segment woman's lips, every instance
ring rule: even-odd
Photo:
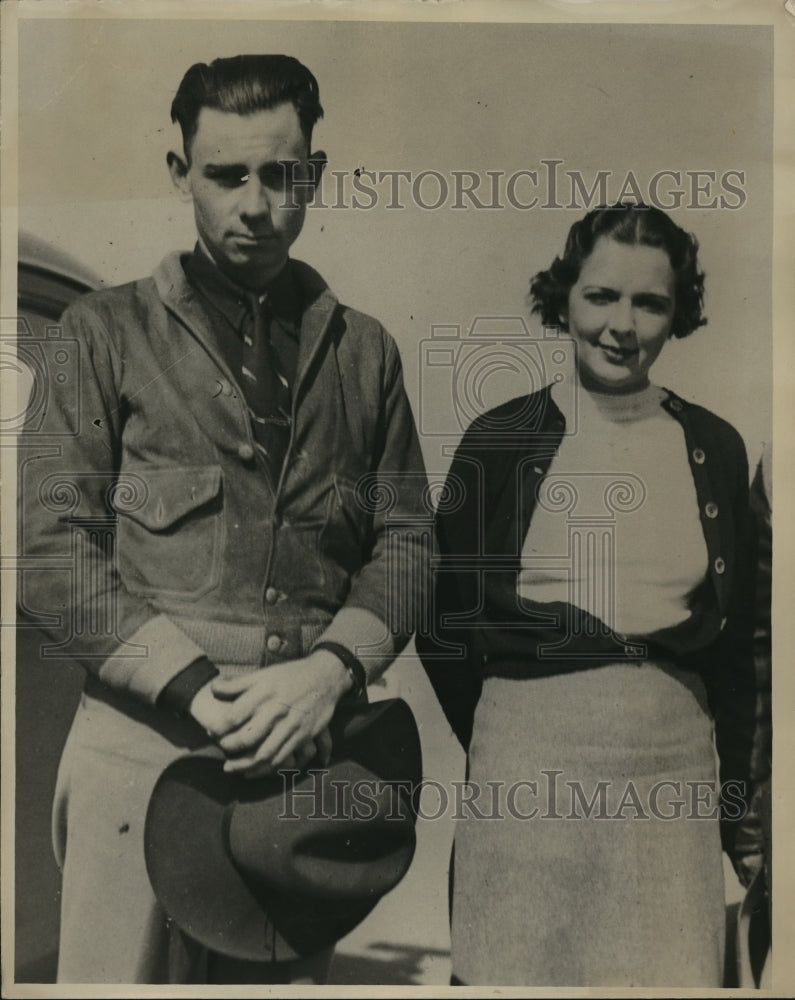
[[[597,342],[597,345],[608,359],[615,362],[622,363],[636,358],[638,353],[636,348],[623,348],[613,345],[606,344],[602,342]]]

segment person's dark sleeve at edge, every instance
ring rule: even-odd
[[[758,543],[757,521],[749,502],[748,466],[744,448],[738,435],[734,466],[736,470],[734,515],[736,558],[726,627],[704,655],[703,674],[709,692],[714,718],[716,747],[719,759],[721,838],[723,847],[737,870],[739,862],[738,834],[749,807],[753,788],[752,759],[756,736],[756,702],[758,683],[754,659],[754,623]]]
[[[437,555],[434,561],[428,590],[431,602],[430,614],[431,634],[417,634],[416,648],[430,682],[453,732],[464,749],[468,749],[472,734],[475,707],[480,696],[483,680],[480,659],[471,649],[471,629],[453,623],[450,619],[476,609],[482,596],[478,583],[478,569],[472,567],[478,555],[479,526],[483,521],[482,486],[476,461],[467,461],[463,442],[449,471],[435,521]],[[470,566],[466,568],[455,565],[453,556],[470,556]],[[461,505],[452,502],[448,511],[445,498],[461,497]]]

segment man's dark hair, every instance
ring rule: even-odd
[[[681,228],[663,211],[653,206],[625,202],[611,206],[602,206],[592,211],[570,228],[562,258],[557,256],[548,270],[539,272],[531,280],[529,299],[534,313],[539,313],[545,325],[556,326],[561,324],[560,316],[567,311],[570,288],[577,282],[583,262],[591,254],[598,239],[605,237],[624,244],[656,247],[666,251],[675,277],[675,304],[670,336],[678,338],[685,337],[707,322],[702,313],[704,276],[698,266],[698,243],[695,237]]]
[[[311,72],[295,58],[284,55],[239,55],[233,57],[216,59],[211,64],[195,63],[184,75],[171,106],[171,120],[180,125],[186,159],[190,160],[189,147],[198,127],[199,113],[203,107],[243,115],[274,108],[284,103],[292,103],[297,113],[305,139],[310,145],[313,127],[323,114],[317,81]]]

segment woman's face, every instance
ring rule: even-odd
[[[581,382],[586,388],[608,393],[624,393],[636,391],[648,385],[648,372],[669,336],[675,308],[675,277],[667,252],[661,248],[620,243],[607,237],[600,237],[583,263],[577,282],[570,288],[567,313],[562,319],[567,322],[570,334],[577,343],[578,370]]]

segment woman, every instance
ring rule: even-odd
[[[544,324],[566,330],[577,360],[572,376],[492,410],[471,424],[457,451],[436,517],[440,559],[434,582],[434,635],[418,638],[418,650],[451,725],[466,749],[470,799],[456,830],[452,904],[453,981],[462,984],[624,986],[720,986],[723,966],[724,900],[721,845],[732,852],[732,823],[743,809],[742,786],[724,784],[719,830],[713,739],[714,718],[723,781],[746,781],[753,713],[750,570],[754,560],[745,450],[737,431],[715,415],[650,382],[649,370],[670,337],[686,337],[704,323],[696,241],[659,209],[624,204],[593,211],[571,228],[563,256],[533,279],[529,295]]]

